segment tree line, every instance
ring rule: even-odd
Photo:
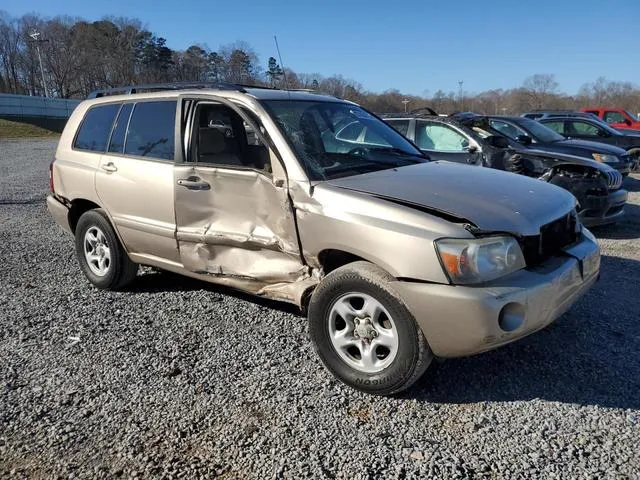
[[[302,73],[281,67],[273,56],[263,66],[254,49],[245,42],[236,42],[211,50],[205,45],[193,45],[183,51],[170,49],[165,39],[147,30],[139,20],[111,16],[92,23],[80,18],[61,16],[50,19],[31,14],[16,18],[0,10],[0,92],[33,95],[48,95],[63,98],[84,98],[93,90],[145,83],[192,81],[219,81],[284,88],[310,89],[357,102],[376,112],[399,112],[428,107],[442,114],[465,110],[495,114],[513,114],[540,108],[573,109],[593,105],[611,105],[640,113],[640,88],[631,82],[609,81],[603,77],[582,86],[575,96],[562,93],[552,74],[537,74],[525,79],[522,85],[516,88],[490,90],[474,94],[460,90],[446,92],[442,90],[420,96],[406,95],[394,88],[378,93],[366,91],[360,82],[339,75],[325,76],[315,73]]]

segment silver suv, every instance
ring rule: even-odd
[[[600,256],[596,240],[575,216],[575,197],[559,187],[509,173],[428,160],[418,148],[388,125],[356,104],[317,94],[226,85],[186,88],[168,85],[100,92],[76,108],[64,131],[51,167],[51,191],[47,206],[58,224],[75,236],[76,255],[84,275],[99,289],[122,289],[134,280],[139,265],[147,265],[294,304],[308,313],[310,337],[321,360],[334,375],[352,387],[375,394],[391,394],[407,388],[422,375],[434,357],[467,356],[506,344],[543,328],[572,306],[599,277]]]

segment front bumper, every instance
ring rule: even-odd
[[[582,241],[565,250],[565,255],[552,258],[539,267],[523,270],[481,286],[459,286],[396,281],[392,286],[405,302],[417,321],[435,355],[442,357],[455,357],[471,355],[492,349],[519,339],[545,327],[569,309],[597,280],[599,275],[600,257],[599,248],[595,238],[586,230]]]
[[[68,233],[72,233],[72,230],[69,224],[69,208],[53,195],[49,195],[47,198],[47,206],[48,210],[54,219],[56,223]]]
[[[628,193],[625,189],[620,189],[611,192],[606,196],[602,196],[588,195],[583,198],[578,199],[581,209],[579,213],[579,218],[583,224],[590,227],[614,223],[621,219],[624,215],[624,207],[627,201]]]

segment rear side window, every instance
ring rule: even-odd
[[[92,108],[86,113],[79,130],[74,143],[74,148],[84,150],[100,152],[105,152],[115,117],[120,107],[120,104],[108,104],[110,105],[96,106]]]
[[[176,101],[156,101],[137,103],[134,107],[126,137],[125,154],[167,160],[173,160],[174,156]]]
[[[118,153],[122,154],[124,150],[124,146],[127,128],[128,123],[133,104],[129,103],[123,105],[121,109],[112,132],[111,138],[108,151],[112,153]]]

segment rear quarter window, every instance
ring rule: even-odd
[[[136,103],[132,112],[126,137],[125,155],[139,156],[165,160],[174,160],[176,101],[151,101]]]
[[[110,104],[108,105],[96,106],[89,109],[85,115],[73,145],[75,149],[100,152],[104,152],[108,143],[110,134],[115,117],[120,107],[120,104]]]

